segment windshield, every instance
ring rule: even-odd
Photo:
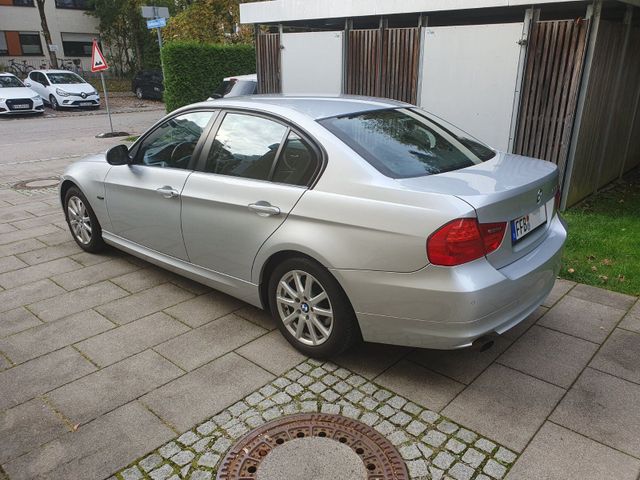
[[[417,109],[400,108],[380,110],[328,118],[318,121],[382,173],[393,178],[405,178],[436,174],[472,166],[495,156],[495,152],[451,125],[435,121],[424,112]]]
[[[25,87],[24,86],[24,85],[17,77],[13,76],[6,76],[2,75],[4,76],[0,76],[0,88]]]
[[[238,96],[249,95],[255,93],[256,83],[251,81],[246,81],[235,79],[223,81],[213,93],[211,97],[215,98],[232,97]]]
[[[48,73],[47,75],[49,79],[52,84],[80,84],[87,83],[82,78],[75,74],[71,72],[66,73]]]

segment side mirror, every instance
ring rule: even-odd
[[[222,95],[218,93],[213,93],[212,95],[211,93],[211,98],[215,99],[219,99],[222,98]]]
[[[117,145],[108,150],[106,154],[106,158],[107,162],[111,165],[124,165],[129,164],[131,160],[128,149],[126,145]]]
[[[27,87],[31,87],[31,83],[27,82],[25,82],[25,86]]]

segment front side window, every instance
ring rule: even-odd
[[[205,172],[255,179],[268,180],[279,148],[287,128],[281,124],[264,118],[245,114],[227,113],[216,134],[205,165]]]
[[[53,84],[82,84],[87,82],[79,76],[74,73],[70,72],[65,72],[61,73],[47,73],[50,82]]]
[[[214,112],[192,112],[173,117],[157,128],[147,137],[143,141],[136,155],[136,164],[168,168],[179,168],[184,169],[188,168],[194,151],[205,128],[213,116]]]
[[[495,155],[493,151],[474,140],[476,146],[472,149],[468,139],[462,140],[451,131],[420,113],[409,109],[387,109],[328,118],[318,121],[382,173],[393,178],[404,178],[436,174],[468,167],[487,160]]]
[[[12,75],[3,75],[1,76],[0,77],[0,88],[1,88],[24,87],[23,83],[16,77]]]

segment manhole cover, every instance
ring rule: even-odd
[[[404,480],[409,478],[405,464],[395,447],[376,430],[360,422],[338,415],[314,413],[286,416],[268,423],[249,433],[233,446],[223,460],[218,471],[217,480],[271,480],[275,478],[299,479],[308,478],[340,478],[346,480]],[[337,466],[342,468],[343,476],[334,477]]]
[[[13,189],[20,190],[43,189],[57,187],[60,181],[59,177],[49,177],[51,178],[36,179],[28,180],[20,182],[14,185]]]

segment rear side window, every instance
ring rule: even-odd
[[[322,119],[320,123],[360,155],[383,174],[393,178],[404,178],[436,174],[468,167],[489,159],[496,154],[476,140],[473,149],[450,130],[422,115],[408,109],[387,109]]]
[[[301,186],[307,185],[310,181],[317,167],[317,159],[313,151],[310,147],[300,136],[291,131],[277,161],[274,171],[272,180],[275,182]]]
[[[286,126],[264,118],[245,114],[227,113],[224,118],[216,134],[208,156],[204,170],[210,173],[262,180],[268,180],[281,143],[287,130]]]

